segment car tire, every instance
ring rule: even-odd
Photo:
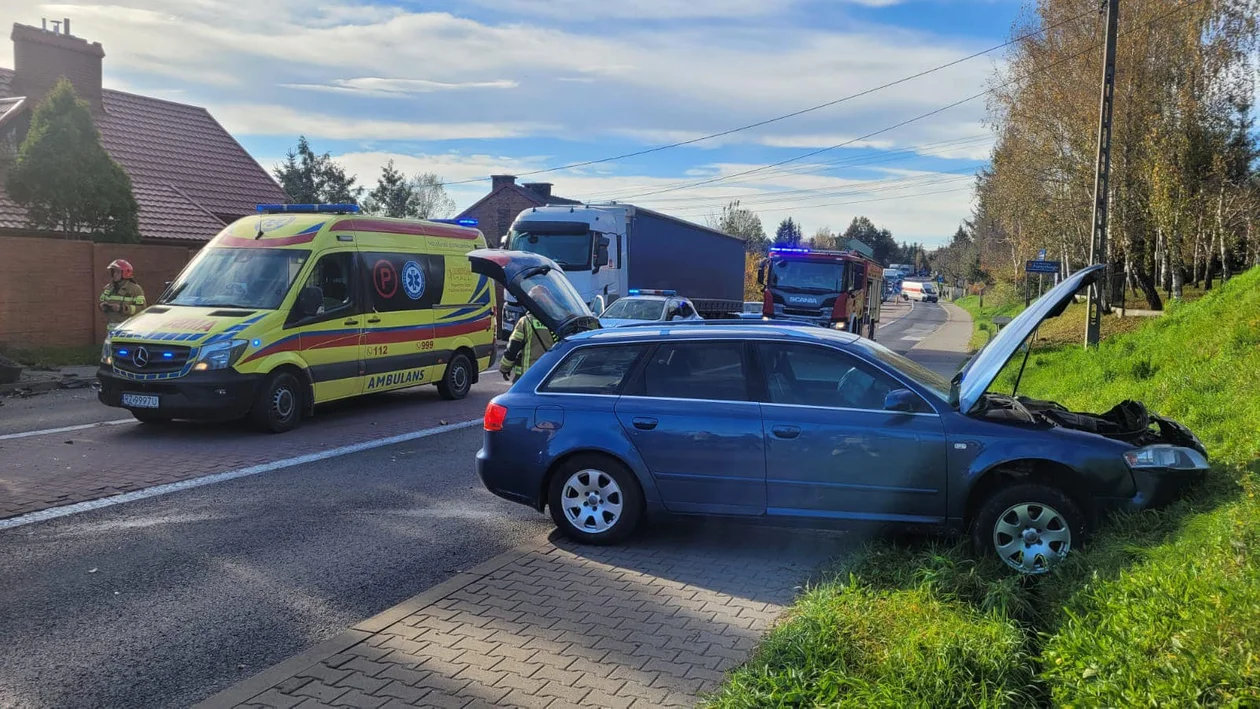
[[[442,398],[448,400],[457,400],[465,398],[470,390],[474,372],[472,363],[465,354],[456,354],[449,363],[441,379],[437,384],[438,391]]]
[[[1081,545],[1087,533],[1087,519],[1080,506],[1061,490],[1041,483],[1018,483],[999,489],[983,502],[976,515],[972,531],[972,541],[978,555],[995,555],[1009,567],[1022,574],[1036,575],[1048,572],[1074,548]]]
[[[624,541],[636,531],[642,521],[644,508],[642,491],[637,480],[631,471],[619,462],[606,456],[584,455],[568,460],[552,477],[548,493],[548,506],[554,522],[563,535],[582,543],[594,545],[612,545]]]
[[[130,412],[137,421],[144,424],[157,425],[169,423],[172,421],[172,417],[160,414],[152,411],[138,410],[131,410]]]
[[[251,409],[251,417],[255,425],[262,430],[273,433],[281,433],[293,430],[300,425],[304,408],[304,392],[301,382],[292,373],[285,371],[274,372],[266,378]]]

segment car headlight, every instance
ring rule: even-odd
[[[1131,469],[1149,469],[1154,468],[1180,470],[1205,470],[1210,467],[1205,456],[1190,448],[1164,444],[1156,444],[1124,452],[1125,461]]]
[[[846,322],[842,321],[834,323],[833,327],[838,330],[842,330],[846,329]]]
[[[197,371],[221,370],[231,367],[239,358],[248,344],[248,340],[231,340],[208,345],[202,348],[193,369]]]
[[[101,352],[100,359],[101,362],[106,365],[112,365],[112,338],[108,334],[104,340]]]

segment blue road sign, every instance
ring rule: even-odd
[[[1055,274],[1060,272],[1061,262],[1057,261],[1034,260],[1026,261],[1026,272],[1031,273]]]

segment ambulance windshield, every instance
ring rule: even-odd
[[[309,256],[309,251],[267,248],[207,248],[202,251],[177,279],[158,302],[162,304],[201,307],[267,309],[277,309]]]

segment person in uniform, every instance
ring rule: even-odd
[[[99,307],[105,314],[107,325],[107,331],[144,309],[146,304],[143,289],[134,279],[134,269],[128,261],[118,258],[107,266],[111,281],[100,295]]]
[[[556,336],[532,314],[526,312],[518,320],[509,338],[507,348],[499,364],[499,370],[505,380],[517,381],[538,358],[551,349],[557,342]],[[547,292],[539,286],[535,286],[530,293],[530,298],[546,309],[555,303]]]

